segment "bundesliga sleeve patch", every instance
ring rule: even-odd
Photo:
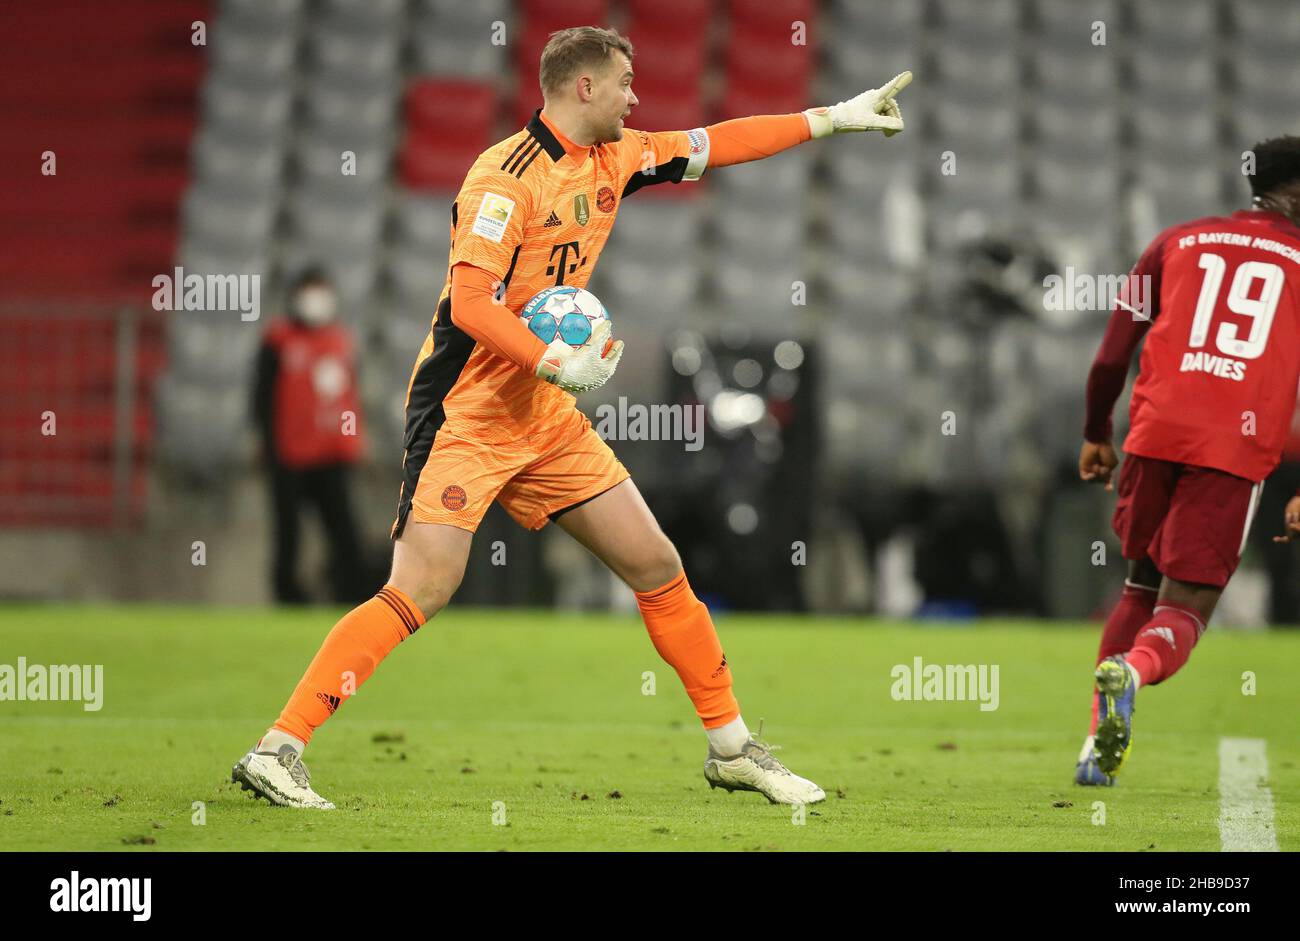
[[[515,207],[514,201],[504,196],[487,191],[484,196],[471,231],[498,244],[502,241],[507,225]]]
[[[707,168],[710,146],[709,138],[706,130],[702,127],[687,131],[688,142],[690,146],[687,167],[682,178],[685,181],[699,180]]]

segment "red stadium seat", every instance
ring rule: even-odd
[[[728,89],[718,109],[716,120],[724,120],[758,114],[783,114],[801,111],[808,107],[808,97],[804,89],[756,89],[745,87],[733,87]]]
[[[635,34],[648,27],[663,28],[667,18],[670,30],[687,42],[693,38],[705,38],[717,5],[716,0],[676,0],[667,11],[662,0],[627,0],[629,23],[626,31],[636,45]],[[639,57],[640,51],[638,46],[637,51]]]
[[[802,92],[808,89],[816,64],[816,49],[811,45],[793,45],[787,32],[749,27],[736,30],[728,43],[726,65],[728,84],[758,89],[796,88]]]
[[[703,79],[707,63],[707,48],[704,35],[698,34],[686,36],[665,32],[660,28],[629,33],[636,51],[633,66],[635,74],[634,89],[640,99],[661,95],[699,98],[703,92]]]
[[[629,126],[636,129],[649,131],[688,130],[706,124],[704,108],[698,99],[690,100],[681,98],[657,97],[645,100],[635,108],[627,120]]]
[[[521,77],[516,89],[511,105],[511,133],[523,127],[537,109],[543,107],[543,101],[539,85],[535,77],[529,82]]]
[[[399,178],[404,186],[413,190],[457,191],[477,157],[486,147],[475,143],[467,145],[440,135],[410,134],[404,141],[398,161]]]
[[[524,0],[521,4],[525,20],[530,27],[534,24],[547,27],[549,31],[578,26],[606,26],[608,19],[608,0]]]
[[[792,22],[801,21],[810,25],[816,13],[816,5],[814,0],[732,0],[727,6],[733,28],[752,26],[781,29],[789,37]]]
[[[478,154],[492,145],[496,110],[496,88],[488,83],[435,78],[416,81],[408,90],[405,102],[407,127],[397,162],[401,183],[414,190],[457,190]]]
[[[147,306],[153,277],[171,269],[175,256],[180,197],[188,179],[189,145],[196,123],[198,86],[206,68],[206,48],[191,44],[192,23],[214,24],[211,0],[124,0],[98,4],[75,0],[46,0],[39,4],[0,3],[0,24],[10,79],[0,90],[6,132],[0,139],[0,329],[0,465],[0,525],[101,525],[117,521],[114,450],[117,440],[115,394],[119,381],[114,306],[127,300],[143,311],[131,381],[137,395],[129,429],[127,498],[130,512],[139,513],[146,495],[146,459],[153,435],[152,384],[166,357],[159,319]],[[38,418],[45,408],[56,412],[59,434],[41,436]],[[56,174],[40,174],[45,150],[54,152]],[[93,303],[88,313],[77,313],[74,297]]]
[[[408,88],[405,101],[405,112],[408,130],[420,132],[434,132],[481,144],[480,150],[490,147],[495,115],[497,93],[494,86],[488,83],[450,79],[424,78],[416,81]]]
[[[7,115],[57,113],[64,116],[101,113],[102,109],[129,109],[154,105],[173,107],[192,98],[207,66],[199,54],[184,54],[163,58],[152,57],[87,66],[43,68],[35,63],[31,68],[21,68],[8,61],[10,75],[0,89],[0,109]]]

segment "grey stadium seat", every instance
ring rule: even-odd
[[[196,137],[192,152],[198,182],[227,192],[244,193],[252,197],[268,199],[280,188],[285,160],[283,141],[277,137],[258,140],[240,140],[217,132],[211,128],[206,128]]]
[[[1241,47],[1242,54],[1273,58],[1295,58],[1296,44],[1300,39],[1300,6],[1290,0],[1256,0],[1251,3],[1237,3],[1228,5]],[[1240,64],[1240,59],[1234,55],[1233,62]]]
[[[1300,95],[1300,61],[1297,57],[1295,48],[1281,52],[1244,46],[1237,47],[1230,59],[1234,71],[1237,93],[1234,97],[1234,108],[1236,102],[1247,102],[1260,97],[1276,99],[1287,98],[1294,102]],[[1300,46],[1300,31],[1292,35],[1296,44]]]
[[[170,370],[185,377],[188,382],[218,386],[224,383],[242,382],[251,375],[254,357],[269,311],[266,306],[269,298],[262,297],[262,318],[258,321],[241,321],[237,312],[173,312],[168,334]]]
[[[277,85],[251,84],[215,76],[205,83],[202,93],[205,127],[216,127],[218,134],[230,131],[247,136],[269,137],[283,134],[292,113],[292,94],[287,87]]]
[[[436,253],[420,248],[411,249],[403,247],[392,251],[387,260],[387,272],[394,294],[406,308],[426,311],[431,318],[439,294],[445,283],[446,275],[447,252]]]
[[[243,31],[268,34],[290,32],[295,28],[307,5],[306,0],[221,0],[218,17],[221,22],[229,22],[233,27]]]
[[[244,31],[228,21],[218,21],[216,33],[210,40],[212,60],[211,68],[214,73],[252,79],[269,84],[289,81],[295,63],[296,51],[295,35],[291,32]]]
[[[1207,37],[1217,35],[1219,6],[1215,0],[1143,0],[1132,6],[1135,21],[1139,31],[1135,53],[1165,55],[1176,49],[1204,52]]]
[[[1093,45],[1094,23],[1105,23],[1107,44],[1112,41],[1112,32],[1120,22],[1118,0],[1090,0],[1086,4],[1074,0],[1036,0],[1029,6],[1034,15],[1038,40],[1054,54],[1095,52],[1099,48]]]
[[[715,233],[719,247],[746,254],[754,266],[765,266],[769,261],[778,263],[783,259],[798,257],[806,240],[805,235],[804,205],[795,205],[792,211],[775,213],[762,209],[747,207],[742,203],[729,203],[720,208],[714,218]]]
[[[971,3],[966,0],[938,0],[936,7],[941,26],[946,36],[964,39],[974,43],[1002,46],[1024,26],[1023,5],[1017,0],[982,0],[978,3]]]
[[[320,18],[331,27],[343,31],[374,30],[399,30],[404,22],[406,11],[406,0],[321,0]]]
[[[311,55],[310,60],[318,77],[329,76],[338,81],[354,80],[374,82],[395,79],[400,48],[397,36],[381,32],[336,32],[326,28],[318,28],[312,31],[309,47]]]
[[[1143,102],[1134,109],[1134,121],[1136,128],[1136,147],[1151,159],[1175,160],[1180,163],[1201,160],[1216,149],[1220,139],[1220,127],[1216,111],[1206,103],[1180,110],[1167,106],[1154,106]]]
[[[436,195],[408,193],[399,193],[394,204],[395,233],[399,244],[411,248],[434,249],[432,257],[444,257],[449,249],[451,217],[451,210],[456,194],[449,192]]]
[[[381,137],[386,137],[392,134],[397,115],[397,91],[394,84],[381,80],[373,82],[325,80],[319,80],[312,83],[304,93],[303,102],[309,126],[338,138],[353,138],[358,146]]]
[[[185,231],[205,243],[252,249],[266,246],[270,241],[276,219],[275,206],[264,199],[234,200],[230,193],[199,186],[190,188],[183,199],[182,218]]]
[[[1084,103],[1065,104],[1057,100],[1041,100],[1036,103],[1034,114],[1037,141],[1041,152],[1062,158],[1100,157],[1117,153],[1121,145],[1121,120],[1116,110],[1108,105],[1091,105]]]
[[[1058,99],[1064,102],[1087,100],[1100,104],[1112,104],[1119,94],[1120,59],[1112,50],[1087,47],[1085,51],[1068,55],[1040,49],[1034,57],[1035,87],[1038,98]]]
[[[928,82],[937,77],[945,88],[937,93],[943,96],[955,95],[965,98],[986,98],[995,97],[1001,102],[1015,101],[1020,97],[1023,84],[1020,60],[1012,48],[1005,48],[992,52],[969,45],[962,36],[947,38],[935,46],[934,55],[938,68],[936,76],[927,76]]]
[[[371,194],[381,190],[390,173],[392,162],[392,150],[387,141],[377,141],[360,134],[339,137],[316,134],[309,134],[298,139],[293,146],[294,161],[303,186],[334,191],[348,191]]]
[[[1213,103],[1219,81],[1219,72],[1213,60],[1199,54],[1191,56],[1133,56],[1132,63],[1136,83],[1135,94],[1145,104],[1168,102],[1203,107]]]

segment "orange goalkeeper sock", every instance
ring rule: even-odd
[[[732,692],[732,676],[706,606],[695,596],[683,571],[675,579],[655,590],[634,594],[653,644],[660,655],[678,674],[706,729],[715,729],[733,721],[739,716],[739,706]]]
[[[273,727],[308,743],[313,732],[374,672],[379,662],[403,640],[421,626],[425,618],[413,601],[403,592],[391,585],[386,585],[372,598],[352,610],[335,624],[307,669]]]

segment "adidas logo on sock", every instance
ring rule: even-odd
[[[544,227],[554,227],[562,225],[561,221],[554,211],[551,212],[547,220],[544,224]]]
[[[1167,642],[1171,648],[1176,650],[1175,636],[1172,630],[1167,627],[1153,627],[1141,633],[1146,634],[1154,634]]]
[[[327,707],[331,715],[336,711],[341,702],[340,697],[331,695],[322,692],[317,694],[317,698]]]
[[[717,678],[727,669],[727,659],[724,652],[723,658],[719,666],[711,675],[712,678]]]

